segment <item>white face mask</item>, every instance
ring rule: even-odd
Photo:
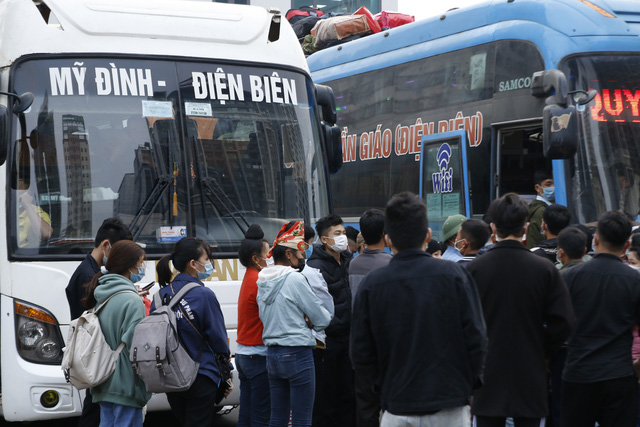
[[[341,235],[336,237],[332,239],[334,239],[334,243],[331,247],[335,252],[340,253],[348,249],[348,240],[346,235]]]
[[[630,267],[635,270],[639,272],[640,272],[640,266],[629,265],[629,267]]]
[[[273,257],[268,257],[266,260],[267,267],[270,267],[274,265],[274,261]]]

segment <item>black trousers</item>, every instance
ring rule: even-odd
[[[597,421],[601,427],[636,427],[636,419],[638,412],[638,382],[635,376],[610,380],[591,383],[581,383],[563,382],[561,423],[562,427],[593,427]]]
[[[100,407],[99,403],[94,403],[91,396],[90,389],[87,389],[85,398],[83,403],[82,412],[78,424],[79,427],[99,427],[100,421]]]
[[[380,423],[380,417],[381,407],[379,394],[374,391],[374,385],[370,378],[363,378],[356,375],[354,384],[355,386],[356,412],[356,427],[379,427]]]
[[[189,390],[182,392],[167,393],[167,398],[169,402],[171,409],[181,426],[212,426],[215,415],[215,398],[217,390],[217,386],[212,379],[204,375],[199,374]]]
[[[506,417],[492,417],[476,416],[474,419],[474,427],[505,427]],[[521,418],[517,417],[513,419],[515,427],[540,427],[541,422],[541,418]]]
[[[322,369],[324,378],[323,393],[324,412],[318,424],[322,427],[351,427],[355,426],[355,415],[354,376],[349,355],[349,345],[348,340],[342,341],[336,341],[327,336],[326,348],[324,352],[324,357]]]

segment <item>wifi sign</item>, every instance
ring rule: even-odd
[[[452,152],[451,148],[446,142],[439,147],[436,159],[440,171],[432,174],[433,188],[433,193],[449,193],[453,191],[453,187],[452,183],[453,179],[453,168],[448,168]]]

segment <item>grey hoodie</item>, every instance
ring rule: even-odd
[[[257,283],[258,287],[257,298],[259,310],[259,316],[263,324],[263,343],[268,346],[299,346],[316,347],[316,341],[305,321],[304,316],[306,315],[314,326],[314,330],[319,331],[324,330],[330,323],[331,315],[322,305],[321,301],[311,290],[304,276],[290,267],[277,265],[262,270],[259,274]]]

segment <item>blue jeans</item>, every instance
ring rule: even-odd
[[[100,402],[100,427],[142,427],[143,425],[142,408],[136,408],[108,402]]]
[[[270,418],[270,398],[269,381],[267,371],[267,360],[266,356],[236,354],[235,359],[240,381],[240,402],[239,415],[237,427],[268,427]]]
[[[288,425],[290,410],[291,412],[292,427],[306,427],[311,426],[313,406],[315,391],[315,372],[312,351],[311,347],[282,347],[277,346],[268,348],[267,365],[271,398],[271,412],[270,427],[284,427]]]

